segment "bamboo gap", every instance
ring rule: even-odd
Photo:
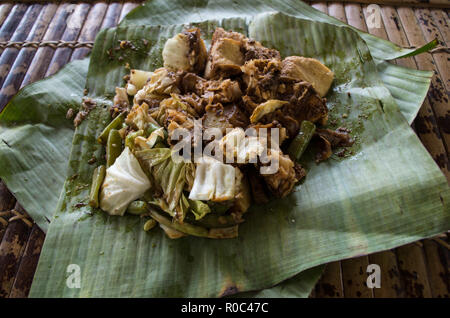
[[[15,59],[11,67],[13,71],[7,75],[0,92],[0,109],[4,107],[11,97],[15,95],[19,89],[22,81],[36,52],[36,48],[23,48],[18,50],[18,54]],[[29,41],[40,41],[45,33],[57,9],[57,4],[49,4],[44,7],[37,18],[35,24],[26,40]]]
[[[433,298],[450,298],[450,279],[448,270],[445,264],[444,258],[440,256],[441,252],[439,244],[432,240],[424,240],[423,243],[424,247],[425,257],[430,283],[433,288],[431,289]]]
[[[29,238],[23,253],[18,270],[9,295],[10,298],[24,298],[28,296],[29,291],[31,287],[32,281],[38,262],[41,250],[45,239],[45,235],[36,224],[34,224]]]
[[[91,8],[90,4],[83,3],[78,5],[71,5],[68,9],[71,13],[67,20],[69,25],[66,28],[62,37],[61,40],[66,41],[73,41],[77,40],[78,36]],[[47,77],[55,73],[63,66],[69,61],[71,55],[73,50],[70,48],[63,47],[61,48],[57,48],[50,62],[49,67],[44,77]]]
[[[368,257],[363,255],[362,257],[354,258],[341,261],[342,271],[342,279],[343,283],[344,297],[349,298],[373,298],[373,293],[372,289],[367,287],[367,279],[368,275],[366,271],[369,264]]]
[[[55,52],[55,49],[48,47],[39,47],[36,52],[25,76],[22,82],[21,87],[23,87],[44,77],[46,71]],[[68,4],[64,4],[59,6],[55,15],[51,22],[43,39],[44,41],[57,40],[61,38],[65,30],[66,26],[66,22],[67,18],[70,14],[67,9]]]
[[[317,283],[314,289],[314,298],[343,298],[343,289],[341,275],[341,265],[339,261],[336,262],[328,263],[320,279]]]
[[[422,247],[417,244],[411,244],[397,248],[397,256],[400,274],[404,282],[406,297],[421,298],[423,297],[428,298],[432,296],[425,263],[423,253]]]
[[[448,108],[448,100],[445,103],[443,96],[448,99],[443,88],[442,81],[438,81],[436,76],[437,72],[431,55],[426,53],[414,57],[415,60],[419,69],[426,70],[432,70],[436,73],[432,78],[430,90],[427,95],[431,106],[430,108],[431,112],[421,117],[432,122],[427,129],[427,125],[422,125],[423,133],[434,134],[436,139],[441,139],[445,151],[432,154],[433,158],[444,173],[449,181],[450,183],[450,173],[448,165],[448,161],[450,140],[450,132],[446,133],[446,130],[441,128],[438,121],[434,125],[434,121],[442,116],[444,119]],[[426,42],[419,26],[417,25],[414,13],[408,8],[398,8],[397,11],[405,31],[405,33],[410,45],[415,46],[422,44]],[[416,119],[416,126],[423,124],[421,121]]]
[[[78,39],[79,42],[87,42],[94,41],[95,37],[101,26],[101,24],[105,16],[107,9],[107,4],[103,2],[99,2],[94,4],[83,26]],[[87,48],[78,48],[73,51],[70,60],[75,60],[80,59],[87,55],[91,50]]]
[[[34,5],[29,7],[26,13],[17,27],[14,33],[11,38],[12,41],[24,41],[28,36],[31,31],[42,8],[42,5]],[[0,57],[0,87],[2,86],[7,74],[10,72],[12,64],[20,51],[15,48],[6,48],[2,53]],[[0,106],[0,110],[4,107]]]
[[[5,298],[9,295],[16,274],[19,267],[19,261],[29,237],[31,229],[27,224],[20,220],[17,220],[9,223],[0,245],[0,297]],[[24,214],[24,211],[18,203],[17,202],[14,209]]]

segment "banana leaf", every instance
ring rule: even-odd
[[[72,144],[74,130],[73,121],[65,117],[71,107],[76,114],[79,107],[85,85],[89,60],[84,59],[70,63],[54,76],[27,86],[14,97],[0,114],[0,176],[17,199],[43,231],[47,231],[49,223],[53,215],[65,180],[67,176],[67,162]]]
[[[72,138],[74,129],[68,120],[64,120],[68,108],[76,109],[82,95],[90,58],[85,58],[82,63],[76,61],[71,63],[54,78],[46,79],[22,89],[9,103],[0,116],[0,136],[15,136],[15,142],[23,144],[29,141],[33,146],[49,151],[41,152],[28,152],[12,150],[5,142],[0,143],[0,160],[6,164],[0,166],[0,175],[13,193],[45,233],[49,222],[53,216],[60,192],[66,176],[66,161],[70,154],[71,142],[66,142]],[[145,25],[173,23],[177,21],[188,22],[191,12],[197,12],[191,19],[204,20],[219,13],[225,16],[244,16],[248,19],[252,16],[264,11],[276,9],[282,10],[287,8],[278,2],[253,1],[237,4],[234,0],[231,4],[228,0],[217,3],[213,1],[182,1],[182,7],[178,1],[150,1],[130,12],[122,21],[120,25]],[[411,124],[417,114],[429,88],[432,72],[409,69],[388,63],[384,61],[377,64],[377,68],[384,85],[388,88],[406,119]],[[27,125],[27,111],[37,111],[48,116],[61,115],[53,121],[36,123],[50,127],[53,131],[44,138],[28,137],[29,129],[37,129]],[[342,22],[298,1],[293,1],[287,13],[304,18],[316,19],[337,25],[344,25]],[[376,52],[383,52],[383,46],[391,54],[383,56],[387,59],[397,56],[399,51],[404,55],[420,53],[421,50],[404,50],[393,44],[360,31],[357,32],[371,39],[370,44]],[[49,190],[44,196],[36,184],[44,175],[48,181],[44,188]],[[35,89],[48,93],[43,100],[41,96],[46,94],[35,95]],[[48,95],[58,99],[47,102]],[[35,166],[46,167],[41,170],[31,169]],[[63,80],[59,78],[70,77],[72,81]],[[72,91],[71,95],[64,94],[65,91]],[[64,85],[60,87],[58,83],[62,81]],[[43,113],[42,105],[47,105]],[[48,154],[58,157],[48,158]],[[72,78],[71,73],[77,73]],[[9,137],[1,139],[6,141]],[[58,151],[54,151],[55,145]]]
[[[288,197],[273,201],[266,206],[253,206],[240,228],[239,238],[230,240],[215,240],[187,237],[175,241],[167,239],[161,230],[148,232],[140,231],[144,221],[134,217],[110,217],[99,211],[93,211],[86,205],[92,168],[86,161],[93,156],[103,158],[103,150],[94,140],[110,119],[106,107],[110,105],[115,86],[121,85],[127,62],[132,68],[153,69],[161,65],[161,50],[166,39],[183,29],[184,25],[168,26],[128,26],[105,30],[98,35],[92,54],[86,84],[90,96],[97,104],[83,123],[76,128],[68,175],[56,213],[48,232],[30,295],[37,297],[144,296],[148,297],[175,296],[223,296],[246,291],[259,290],[278,284],[302,271],[328,262],[391,248],[442,232],[448,228],[450,221],[448,202],[450,193],[446,180],[409,126],[392,96],[381,80],[368,47],[359,34],[350,28],[296,18],[278,13],[268,13],[247,19],[237,18],[195,23],[208,38],[217,25],[245,33],[271,47],[279,49],[282,55],[300,55],[318,57],[336,73],[336,80],[328,99],[331,119],[339,125],[351,128],[357,137],[350,158],[335,158],[317,166],[311,159],[305,163],[309,171],[307,181]],[[68,288],[66,284],[67,268],[71,263],[81,266],[81,289]],[[138,49],[123,52],[121,61],[108,58],[108,52],[116,46],[118,40],[130,40]],[[147,46],[142,39],[149,40]]]

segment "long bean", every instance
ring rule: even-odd
[[[90,196],[89,205],[94,208],[98,208],[99,206],[99,194],[101,186],[103,183],[105,177],[106,171],[106,167],[103,165],[101,165],[96,168],[95,169],[93,175],[91,188],[90,192]]]
[[[132,202],[131,202],[127,208],[127,213],[135,215],[140,215],[146,213],[148,213],[148,205],[145,201],[137,200]]]
[[[122,146],[122,140],[119,131],[115,129],[111,129],[109,133],[106,148],[106,155],[107,167],[109,167],[114,164],[115,161],[117,157],[119,157],[123,149]]]
[[[211,229],[216,228],[223,228],[235,225],[243,222],[245,220],[235,220],[235,218],[231,215],[224,215],[208,214],[201,219],[199,220],[192,220],[192,218],[187,218],[186,221],[190,223],[197,224]]]
[[[311,139],[315,132],[316,126],[312,122],[304,120],[301,124],[300,131],[296,137],[292,141],[288,148],[288,153],[293,160],[299,160],[309,144]]]
[[[110,122],[104,129],[100,135],[97,140],[98,142],[105,145],[107,142],[108,137],[111,130],[112,129],[116,129],[121,128],[122,124],[123,124],[125,119],[124,117],[124,113],[121,113]]]
[[[149,213],[153,219],[167,227],[174,229],[180,232],[195,236],[211,238],[233,238],[237,237],[238,233],[238,225],[222,228],[216,228],[208,229],[203,227],[192,225],[187,223],[183,223],[173,222],[153,209],[149,209]]]
[[[138,130],[138,131],[131,133],[128,134],[125,139],[125,146],[131,149],[132,150],[134,150],[135,147],[134,142],[136,137],[140,136],[144,136],[144,130]]]

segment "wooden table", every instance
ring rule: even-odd
[[[311,2],[312,6],[353,26],[406,47],[422,45],[435,38],[439,40],[441,48],[431,53],[395,61],[398,65],[425,70],[433,70],[435,74],[427,97],[413,125],[414,130],[450,182],[450,109],[449,104],[450,80],[450,57],[448,49],[450,42],[450,20],[449,16],[450,2],[446,0],[347,0],[339,2]],[[450,237],[445,233],[438,237],[403,246],[396,249],[328,264],[325,272],[313,291],[310,297],[450,297]],[[76,4],[59,1],[28,1],[2,2],[0,6],[0,41],[44,41],[57,40],[85,42],[93,41],[99,29],[116,25],[128,12],[139,4],[135,2],[118,1],[96,2],[88,1]],[[45,236],[36,224],[28,224],[16,216],[9,222],[5,222],[15,216],[12,211],[27,214],[0,180],[0,211],[5,211],[0,217],[0,297],[27,297]],[[88,48],[47,47],[0,48],[0,111],[5,106],[10,97],[16,93],[20,87],[54,73],[69,61],[81,58],[89,52]],[[370,289],[365,286],[367,277],[366,269],[368,264],[378,264],[381,268],[381,289]],[[382,23],[380,28],[368,28],[366,21],[370,13],[367,8],[370,3],[379,4]],[[80,26],[65,29],[66,20],[69,14],[77,15]]]

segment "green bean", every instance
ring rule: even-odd
[[[128,134],[125,139],[125,146],[131,149],[132,150],[134,150],[135,147],[134,142],[135,138],[139,136],[144,136],[144,131],[142,130],[138,130],[138,131],[131,133]]]
[[[101,165],[96,168],[95,168],[92,179],[92,183],[91,185],[89,205],[94,208],[98,208],[99,206],[99,194],[101,186],[103,183],[105,177],[106,171],[106,167],[103,165]]]
[[[135,215],[140,215],[148,212],[148,205],[145,201],[137,200],[132,202],[131,202],[127,208],[127,213]]]
[[[149,212],[152,218],[163,225],[170,228],[189,235],[197,236],[201,237],[222,239],[223,238],[233,238],[237,237],[238,233],[238,225],[222,228],[214,228],[208,229],[203,227],[192,225],[188,223],[183,223],[173,222],[153,209],[149,209]]]
[[[122,152],[122,140],[119,131],[115,129],[111,129],[109,133],[106,148],[106,153],[107,167],[109,167],[114,164],[115,161],[117,157],[119,157]]]
[[[144,231],[148,231],[155,227],[157,224],[157,222],[153,219],[149,219],[151,220],[146,221],[144,225]]]
[[[187,222],[192,224],[197,225],[203,226],[211,229],[216,228],[223,228],[235,225],[243,222],[245,220],[240,220],[236,221],[235,218],[231,215],[223,215],[209,214],[198,220],[193,220],[192,218],[188,217],[186,219]]]
[[[110,122],[104,129],[98,138],[97,141],[102,144],[106,144],[111,129],[120,129],[122,126],[124,122],[124,113],[121,113]]]
[[[292,141],[288,148],[288,153],[293,160],[299,160],[309,144],[311,139],[315,132],[316,126],[312,122],[304,120],[301,124],[300,131],[296,137]]]
[[[168,227],[187,234],[195,236],[204,237],[208,237],[209,232],[208,229],[186,223],[182,223],[174,222],[171,220],[160,214],[153,209],[149,209],[149,212],[152,218],[156,220],[158,222]]]
[[[231,207],[233,203],[234,202],[229,201],[220,203],[211,201],[208,201],[207,205],[208,204],[210,208],[212,213],[222,215],[226,213]]]
[[[153,147],[154,148],[168,148],[168,146],[161,142],[157,142]]]
[[[146,135],[149,136],[150,136],[151,133],[156,130],[160,128],[160,127],[153,123],[148,123],[148,125],[146,131]]]

